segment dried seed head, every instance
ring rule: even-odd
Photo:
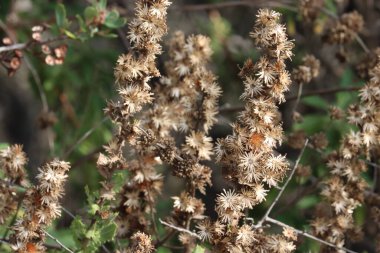
[[[303,18],[308,22],[313,22],[318,16],[324,4],[324,1],[322,0],[301,0],[299,4],[299,6],[300,12]]]
[[[25,178],[25,173],[24,168],[28,160],[25,153],[22,149],[22,145],[17,145],[17,144],[0,151],[0,164],[1,166],[4,170],[7,177],[13,182],[22,182]]]
[[[42,36],[40,32],[33,32],[32,35],[33,40],[40,42],[42,38]]]
[[[315,148],[321,150],[325,149],[328,145],[328,140],[325,133],[321,132],[319,133],[317,133],[312,136],[311,137],[311,145]]]
[[[329,109],[330,118],[334,120],[338,120],[343,119],[345,115],[343,110],[335,106],[331,106]]]
[[[5,45],[9,45],[13,44],[13,42],[9,37],[5,37],[2,39],[2,43]]]
[[[154,251],[154,246],[153,246],[151,237],[142,232],[135,232],[130,239],[131,240],[130,245],[126,251],[128,253],[150,253]]]
[[[14,70],[16,70],[20,67],[21,63],[20,58],[16,57],[13,57],[10,62],[10,68]]]
[[[48,46],[44,44],[42,45],[41,46],[41,50],[43,53],[48,55],[51,54],[51,48]]]
[[[335,25],[328,29],[326,35],[325,33],[324,39],[327,43],[334,44],[344,44],[350,42],[354,39],[356,34],[360,32],[363,29],[364,23],[363,17],[356,11],[351,12],[343,14]]]
[[[53,56],[49,55],[48,54],[45,58],[45,62],[46,64],[51,66],[55,65],[55,60]]]
[[[306,135],[304,131],[300,130],[299,130],[295,132],[290,134],[287,141],[289,146],[295,149],[302,149],[303,146],[306,140]]]
[[[40,33],[44,31],[44,27],[42,26],[33,26],[31,29],[32,32],[39,32]]]
[[[317,59],[312,55],[306,55],[302,60],[302,64],[295,69],[293,71],[292,76],[294,81],[299,84],[305,84],[309,83],[312,79],[316,78],[319,74],[320,65],[320,61]]]

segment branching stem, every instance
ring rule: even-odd
[[[340,247],[334,244],[328,242],[312,235],[304,231],[299,230],[292,227],[286,224],[274,219],[270,217],[267,217],[266,220],[268,222],[275,224],[284,228],[290,228],[296,232],[298,234],[316,241],[320,243],[334,248],[338,250],[344,250],[345,252],[354,253],[358,253],[356,252],[343,247]]]
[[[253,227],[257,228],[262,227],[262,224],[266,221],[270,214],[272,210],[276,204],[279,200],[285,189],[289,183],[293,176],[296,170],[304,152],[308,143],[308,139],[307,138],[302,149],[295,163],[291,172],[283,186],[282,185],[281,189],[275,199],[271,205],[267,210],[265,214],[261,220]]]
[[[184,228],[180,227],[177,226],[166,222],[160,219],[159,218],[160,223],[179,232],[187,233],[188,234],[198,239],[201,239],[201,237],[197,234],[196,233]]]
[[[66,250],[67,252],[74,253],[73,251],[68,248],[63,244],[56,238],[48,233],[46,230],[43,230],[43,231],[47,236],[53,240],[58,244],[60,245],[62,249]]]

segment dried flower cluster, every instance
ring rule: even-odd
[[[139,232],[136,233],[132,235],[130,244],[129,248],[126,251],[126,253],[150,253],[154,251],[154,246],[153,248],[151,237],[143,233]]]
[[[310,82],[314,78],[318,77],[320,69],[320,61],[317,59],[312,55],[305,55],[302,60],[302,64],[293,70],[292,75],[293,81],[298,84],[306,84]]]
[[[26,154],[22,151],[22,146],[18,145],[14,145],[12,146],[0,151],[0,166],[2,169],[4,174],[3,179],[0,183],[0,197],[1,201],[0,208],[0,224],[4,224],[5,220],[16,210],[18,200],[17,199],[16,191],[12,187],[14,184],[19,185],[26,185],[26,174],[24,168],[27,162]]]
[[[312,224],[316,234],[330,242],[339,245],[344,245],[347,238],[354,240],[360,238],[361,234],[360,228],[355,225],[354,220],[353,213],[356,208],[364,203],[364,196],[367,185],[366,181],[360,175],[368,169],[364,159],[371,160],[371,153],[376,150],[379,144],[379,131],[380,81],[380,64],[377,64],[370,72],[370,81],[359,91],[360,103],[351,105],[348,109],[348,122],[357,126],[359,130],[348,133],[343,139],[339,150],[329,155],[327,164],[330,170],[331,177],[324,182],[324,187],[321,194],[323,195],[331,206],[331,212],[317,212],[317,217]]]
[[[200,130],[207,133],[216,121],[217,109],[217,100],[221,92],[215,81],[215,76],[206,67],[212,53],[210,46],[210,39],[202,35],[190,36],[186,41],[183,32],[176,32],[170,43],[170,59],[166,64],[167,75],[160,79],[163,85],[160,89],[168,89],[170,93],[163,98],[167,102],[163,102],[171,108],[175,107],[173,118],[167,121],[165,117],[162,121],[168,122],[172,124],[174,128],[183,131],[187,131],[191,130],[196,131]],[[158,90],[155,94],[161,94]]]
[[[356,34],[362,31],[364,24],[363,17],[356,11],[351,12],[343,14],[337,22],[330,28],[327,31],[324,38],[327,43],[334,44],[342,45],[350,42],[355,39]]]
[[[185,142],[180,147],[176,147],[174,141],[175,136],[171,136],[172,139],[166,149],[158,148],[158,153],[163,161],[167,162],[172,168],[173,174],[186,180],[186,186],[185,191],[178,196],[174,196],[174,210],[172,218],[178,225],[189,228],[192,220],[198,220],[203,218],[204,204],[201,199],[196,198],[196,191],[206,195],[206,186],[211,186],[211,169],[207,166],[201,163],[201,161],[210,160],[213,153],[212,138],[206,135],[216,121],[217,109],[217,102],[221,92],[219,87],[216,82],[216,78],[211,71],[207,70],[206,65],[210,59],[212,52],[210,45],[210,39],[201,35],[190,36],[185,40],[183,32],[176,32],[170,43],[170,47],[171,57],[166,66],[167,71],[167,75],[161,79],[164,88],[169,90],[164,101],[176,108],[176,112],[170,122],[175,123],[175,129],[178,129],[186,133]],[[193,247],[194,239],[185,234],[180,234],[180,240],[189,250]]]
[[[149,83],[153,77],[159,77],[160,73],[156,67],[155,62],[156,56],[162,52],[161,46],[158,42],[167,31],[166,22],[166,11],[171,2],[164,0],[155,1],[151,0],[137,1],[136,16],[129,24],[130,31],[128,35],[131,45],[131,51],[119,57],[115,70],[116,81],[121,101],[109,103],[106,112],[119,128],[114,140],[106,148],[107,154],[100,154],[97,164],[100,171],[106,180],[103,184],[103,192],[101,198],[105,200],[112,200],[116,198],[109,181],[112,174],[115,170],[129,169],[129,181],[125,184],[121,193],[121,199],[117,209],[119,213],[117,220],[119,227],[118,236],[130,236],[135,231],[146,231],[151,222],[146,218],[147,214],[155,212],[154,207],[155,198],[162,188],[162,178],[153,166],[158,163],[151,147],[154,138],[153,131],[145,132],[143,122],[134,116],[146,106],[152,102],[154,97]],[[127,143],[131,146],[134,159],[127,163],[123,155],[123,149]]]
[[[285,101],[284,92],[288,90],[291,83],[289,72],[285,68],[285,60],[292,56],[293,43],[288,40],[284,26],[279,23],[280,13],[265,9],[259,11],[254,29],[251,35],[257,46],[264,53],[255,65],[251,60],[246,61],[240,73],[245,85],[245,90],[241,97],[246,102],[244,111],[239,115],[239,120],[233,126],[233,134],[223,139],[219,139],[216,149],[217,159],[222,165],[226,178],[234,182],[237,187],[233,190],[225,190],[217,199],[216,211],[219,217],[215,223],[211,223],[207,220],[199,226],[201,236],[214,244],[218,252],[291,252],[295,247],[293,243],[280,235],[272,235],[266,236],[249,224],[240,224],[245,215],[245,210],[250,209],[264,201],[269,188],[276,186],[281,182],[288,169],[288,162],[284,156],[275,152],[274,148],[282,142],[282,131],[277,104]]]
[[[2,64],[7,70],[9,76],[13,76],[17,70],[18,70],[21,65],[21,60],[23,56],[23,52],[20,50],[14,50],[6,54],[0,54],[0,60]],[[2,44],[5,46],[12,46],[14,43],[11,38],[5,36],[2,40]]]
[[[38,183],[37,185],[27,189],[23,202],[23,206],[25,210],[23,217],[18,219],[13,227],[15,232],[12,236],[13,248],[16,252],[24,253],[25,252],[44,252],[45,248],[43,245],[45,234],[44,230],[46,226],[51,225],[52,221],[60,216],[61,212],[59,201],[63,194],[64,189],[63,188],[67,177],[67,173],[70,167],[69,163],[57,160],[54,160],[39,168],[39,174],[37,175]]]
[[[46,29],[44,26],[33,26],[31,29],[31,39],[28,43],[22,44],[17,44],[13,42],[11,38],[5,36],[2,40],[4,47],[8,47],[10,49],[4,52],[0,49],[0,60],[2,63],[2,65],[6,67],[9,76],[14,75],[21,65],[21,61],[23,56],[23,49],[30,45],[38,44],[40,48],[40,52],[43,54],[45,63],[52,66],[55,65],[62,65],[66,56],[67,49],[67,45],[63,44],[54,47],[47,44],[55,41],[62,40],[62,38],[50,39],[43,40],[43,34]]]
[[[322,0],[301,0],[299,3],[299,10],[304,19],[308,22],[312,22],[317,19],[317,18],[321,11],[322,6],[323,8],[324,1]]]

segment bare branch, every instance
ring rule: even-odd
[[[328,89],[323,89],[315,91],[301,93],[300,98],[319,95],[324,95],[342,92],[356,91],[362,88],[361,86],[351,86],[349,87],[340,87]],[[235,106],[231,107],[227,107],[218,109],[221,113],[225,113],[236,112],[240,111],[245,108],[242,106]],[[294,96],[286,97],[286,101],[290,101],[298,99],[298,95]]]
[[[11,45],[7,46],[4,46],[0,47],[0,53],[6,52],[9,51],[20,50],[25,48],[31,43],[18,43],[16,44]]]
[[[74,253],[73,251],[72,251],[63,244],[56,238],[51,235],[45,230],[42,231],[50,238],[56,242],[56,243],[60,245],[62,249],[66,250],[67,252]]]
[[[178,9],[182,11],[204,11],[216,9],[220,9],[227,8],[243,6],[254,7],[262,7],[283,8],[288,9],[293,11],[297,11],[297,8],[293,6],[287,5],[285,2],[283,3],[276,1],[257,0],[255,1],[233,1],[210,4],[205,4],[187,5],[177,8],[171,8],[174,9]]]
[[[43,89],[43,85],[42,84],[41,79],[36,70],[31,63],[27,57],[24,58],[24,59],[28,68],[31,73],[38,90],[43,108],[44,111],[47,112],[49,111],[48,103],[47,102],[47,98],[45,93]]]
[[[64,158],[62,159],[67,159],[67,158],[75,149],[78,145],[79,145],[90,136],[93,132],[95,130],[103,124],[108,118],[106,117],[104,117],[101,121],[96,124],[90,129],[85,133],[84,133],[82,137],[77,140],[64,154],[62,157]]]
[[[257,228],[261,227],[262,225],[266,220],[269,216],[272,210],[280,198],[284,191],[287,186],[292,178],[305,150],[308,143],[308,139],[307,138],[302,149],[295,163],[291,172],[283,186],[282,186],[280,191],[271,205],[268,209],[263,217],[254,227]]]
[[[25,49],[32,45],[42,45],[51,43],[64,40],[68,38],[67,36],[58,36],[60,37],[51,38],[44,41],[31,41],[24,43],[19,43],[7,46],[1,46],[0,49],[0,53],[9,52],[7,51],[21,50]]]
[[[299,230],[292,227],[288,225],[277,220],[270,218],[272,217],[267,217],[266,220],[267,221],[271,223],[275,224],[284,228],[290,228],[296,232],[298,234],[316,241],[320,243],[334,248],[339,250],[343,250],[346,252],[353,253],[357,253],[357,252],[350,250],[344,247],[340,247],[334,244],[328,242],[312,235],[304,231]]]
[[[297,110],[298,105],[302,96],[303,84],[304,83],[300,83],[298,88],[298,92],[296,97],[296,101],[292,112],[294,114]]]
[[[380,169],[380,165],[377,164],[366,160],[365,161],[367,164],[372,166],[373,168]]]
[[[168,227],[180,232],[186,233],[192,236],[197,238],[197,239],[201,240],[201,237],[197,234],[187,229],[180,227],[174,225],[166,222],[160,219],[159,218],[160,223]]]
[[[75,219],[75,215],[69,211],[69,210],[62,206],[61,205],[61,209],[73,219]]]

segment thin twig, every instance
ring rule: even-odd
[[[358,34],[355,34],[355,38],[358,43],[367,54],[371,52],[370,51],[369,49],[362,39]]]
[[[39,76],[37,72],[29,60],[28,57],[24,57],[25,62],[27,67],[31,73],[34,81],[36,84],[40,97],[43,109],[44,112],[48,112],[49,110],[46,94],[44,91],[40,76]]]
[[[111,253],[111,251],[104,245],[101,246],[103,250],[107,253]]]
[[[3,235],[3,238],[6,238],[8,234],[8,233],[13,225],[17,218],[18,213],[22,205],[23,200],[25,196],[25,193],[23,193],[18,202],[17,208],[15,213],[14,216],[13,216],[9,226],[8,226]]]
[[[53,240],[58,244],[60,245],[62,249],[66,250],[67,252],[74,253],[73,251],[68,248],[63,244],[56,238],[48,233],[46,230],[43,230],[43,231],[47,236]]]
[[[38,45],[42,45],[51,43],[64,40],[68,38],[67,36],[58,36],[60,37],[51,38],[44,41],[39,41],[41,42],[35,41],[31,41],[24,43],[19,43],[7,46],[1,46],[0,49],[0,53],[17,50],[20,50],[25,49],[31,45],[35,45],[34,44]]]
[[[22,191],[26,191],[27,188],[18,184],[13,183],[9,181],[2,179],[0,179],[0,183],[4,184],[9,187],[14,187],[18,188],[18,190]]]
[[[370,53],[370,51],[366,44],[364,42],[361,38],[356,32],[354,36],[355,38],[355,39],[361,47],[366,53]],[[321,7],[320,10],[327,15],[335,19],[339,19],[339,16],[324,7]]]
[[[357,86],[351,86],[349,87],[340,87],[328,89],[323,89],[315,91],[305,92],[301,94],[300,98],[308,97],[310,96],[323,95],[332,94],[342,92],[356,91],[362,88],[363,87]],[[222,113],[227,113],[240,111],[245,107],[241,106],[234,106],[232,107],[227,107],[221,108],[218,110]],[[286,97],[286,101],[290,101],[298,99],[298,95],[294,96]]]
[[[24,59],[27,67],[31,73],[38,90],[42,104],[43,112],[46,113],[49,111],[49,105],[48,107],[47,97],[42,84],[41,79],[37,72],[29,60],[28,57],[24,56],[26,57]],[[48,142],[50,150],[51,153],[52,151],[53,149],[54,151],[54,143],[53,136],[51,132],[47,132]]]
[[[364,161],[369,165],[370,165],[374,168],[380,169],[380,165],[377,164],[366,160]]]
[[[277,8],[285,8],[293,11],[297,11],[297,8],[293,6],[288,5],[285,3],[274,2],[270,1],[263,0],[261,1],[233,1],[210,4],[208,4],[184,5],[186,6],[176,8],[172,8],[172,10],[178,9],[182,11],[204,11],[216,9],[220,9],[227,8],[243,6],[256,7],[261,7],[263,6]]]
[[[104,117],[104,118],[90,129],[85,133],[84,133],[82,137],[77,140],[64,154],[62,157],[64,158],[62,159],[67,159],[67,158],[75,149],[78,145],[79,145],[91,135],[94,131],[95,130],[103,124],[108,118],[109,117]]]
[[[61,206],[61,209],[73,219],[75,219],[76,218],[74,214],[67,209],[65,207]]]
[[[166,241],[170,239],[176,232],[176,230],[172,230],[162,239],[161,240],[157,239],[154,245],[155,245],[155,248],[159,248],[160,246],[164,245]]]
[[[299,84],[298,91],[296,98],[296,101],[293,109],[293,113],[295,113],[297,110],[298,105],[302,96],[303,84],[302,82]]]
[[[272,210],[276,204],[279,200],[285,189],[289,183],[293,176],[295,172],[302,157],[308,143],[308,139],[307,138],[302,149],[295,163],[291,172],[283,186],[282,186],[280,191],[271,205],[267,210],[265,214],[262,218],[254,227],[257,228],[262,227],[262,225],[266,220],[269,216]]]
[[[89,160],[94,158],[95,154],[96,155],[103,150],[103,147],[99,147],[97,148],[96,148],[87,154],[83,156],[82,156],[78,159],[72,163],[71,168],[72,169],[73,169],[81,165]]]
[[[168,227],[180,232],[186,233],[192,236],[198,238],[196,239],[201,239],[201,237],[197,234],[187,229],[180,227],[174,225],[166,222],[160,219],[159,218],[160,223]]]
[[[29,46],[27,45],[30,45],[30,42],[26,43],[19,43],[7,46],[4,46],[0,47],[0,53],[7,52],[7,51],[11,51],[23,49]]]
[[[271,223],[275,224],[284,228],[290,228],[296,232],[298,234],[316,241],[320,243],[334,248],[339,250],[343,250],[346,252],[353,253],[357,253],[357,252],[350,250],[344,247],[341,247],[314,236],[304,231],[299,230],[292,227],[288,225],[277,220],[270,218],[272,217],[267,217],[266,220],[267,221]]]
[[[359,86],[352,86],[348,87],[340,87],[328,89],[323,89],[315,91],[307,92],[305,92],[300,96],[301,98],[306,97],[318,95],[323,95],[336,93],[341,92],[356,91],[361,89],[363,87]],[[298,96],[297,95],[295,96],[291,96],[285,99],[288,101],[295,100],[296,100]]]
[[[290,201],[287,201],[286,205],[284,205],[280,207],[272,214],[275,216],[277,216],[290,208],[291,208],[301,199],[305,196],[310,194],[317,190],[320,182],[320,180],[317,180],[312,177],[310,177],[310,180],[312,180],[312,184],[308,186],[303,187],[303,189],[302,190],[297,192],[297,195],[293,197]]]

